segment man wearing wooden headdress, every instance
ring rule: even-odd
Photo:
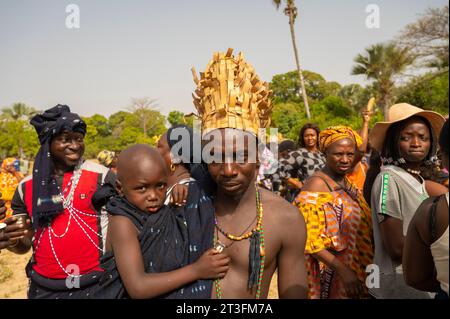
[[[270,99],[271,93],[268,88],[268,84],[260,80],[252,66],[245,61],[242,53],[235,57],[231,48],[225,53],[216,53],[198,79],[195,69],[192,70],[197,87],[193,96],[198,115],[201,120],[204,146],[202,159],[208,163],[208,171],[217,185],[214,198],[215,214],[215,225],[214,244],[218,252],[226,252],[231,258],[230,268],[223,279],[216,280],[212,294],[212,298],[267,298],[272,275],[278,268],[278,289],[280,298],[306,298],[307,284],[305,265],[304,250],[306,235],[304,220],[292,205],[270,192],[259,188],[256,182],[258,163],[257,159],[258,131],[269,126],[272,107]]]

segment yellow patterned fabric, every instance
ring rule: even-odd
[[[5,205],[7,209],[6,218],[10,217],[12,213],[11,206],[11,202],[15,191],[19,183],[19,181],[15,175],[7,171],[7,166],[13,165],[16,159],[12,157],[11,158],[7,158],[2,162],[0,174],[0,191],[2,194],[1,198],[5,201]],[[20,173],[17,174],[22,177]]]
[[[327,147],[333,143],[337,141],[345,138],[349,138],[354,141],[358,149],[362,145],[362,140],[358,133],[351,128],[346,126],[331,126],[320,132],[319,137],[319,148],[322,153],[324,153]]]
[[[270,115],[272,110],[272,106],[270,98],[272,93],[267,82],[261,81],[252,66],[246,62],[242,53],[239,53],[237,57],[233,56],[233,49],[230,48],[226,53],[215,52],[213,58],[208,64],[204,72],[200,72],[200,80],[194,68],[191,68],[197,87],[193,96],[193,101],[202,123],[203,135],[215,129],[226,128],[231,128],[243,130],[258,135],[259,129],[268,127],[270,123]]]
[[[113,160],[115,156],[115,153],[111,151],[103,150],[97,155],[97,159],[101,165],[103,165],[107,167],[109,167]]]
[[[312,255],[325,249],[331,252],[343,263],[355,272],[362,285],[364,292],[360,297],[365,298],[369,297],[365,282],[367,274],[366,267],[373,262],[374,251],[371,218],[371,212],[360,191],[353,187],[358,197],[356,201],[345,191],[341,189],[330,192],[314,192],[302,191],[294,203],[304,217],[307,230],[307,237],[305,251],[308,276],[308,299],[347,298],[344,287],[339,276],[329,267],[315,259]]]

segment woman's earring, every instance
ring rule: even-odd
[[[170,171],[173,172],[176,170],[176,165],[172,163],[171,163],[170,167]]]

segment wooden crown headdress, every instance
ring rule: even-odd
[[[233,49],[229,48],[226,53],[214,53],[213,58],[206,67],[205,71],[200,73],[200,80],[197,76],[195,68],[191,68],[197,87],[193,95],[193,102],[195,106],[202,123],[203,134],[207,133],[212,130],[222,128],[232,128],[239,129],[250,132],[257,135],[259,128],[265,128],[269,126],[272,108],[271,99],[272,91],[269,90],[268,83],[260,80],[253,67],[245,61],[241,51],[236,58],[233,55]]]

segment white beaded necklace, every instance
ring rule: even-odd
[[[80,162],[75,169],[71,178],[64,190],[60,194],[64,209],[67,209],[69,216],[68,222],[64,232],[59,235],[55,233],[50,223],[47,225],[49,240],[53,255],[62,271],[69,277],[78,278],[83,275],[74,275],[67,272],[60,261],[54,248],[52,236],[56,238],[62,238],[68,233],[72,218],[90,241],[99,251],[103,252],[103,249],[98,246],[89,235],[86,230],[81,224],[82,222],[97,238],[102,235],[90,227],[79,215],[79,214],[90,217],[102,218],[96,214],[89,214],[81,211],[74,207],[73,202],[75,191],[81,176],[81,167],[84,162]],[[37,243],[35,250],[37,250],[45,230],[43,229]],[[68,190],[68,194],[66,197],[65,195]]]

